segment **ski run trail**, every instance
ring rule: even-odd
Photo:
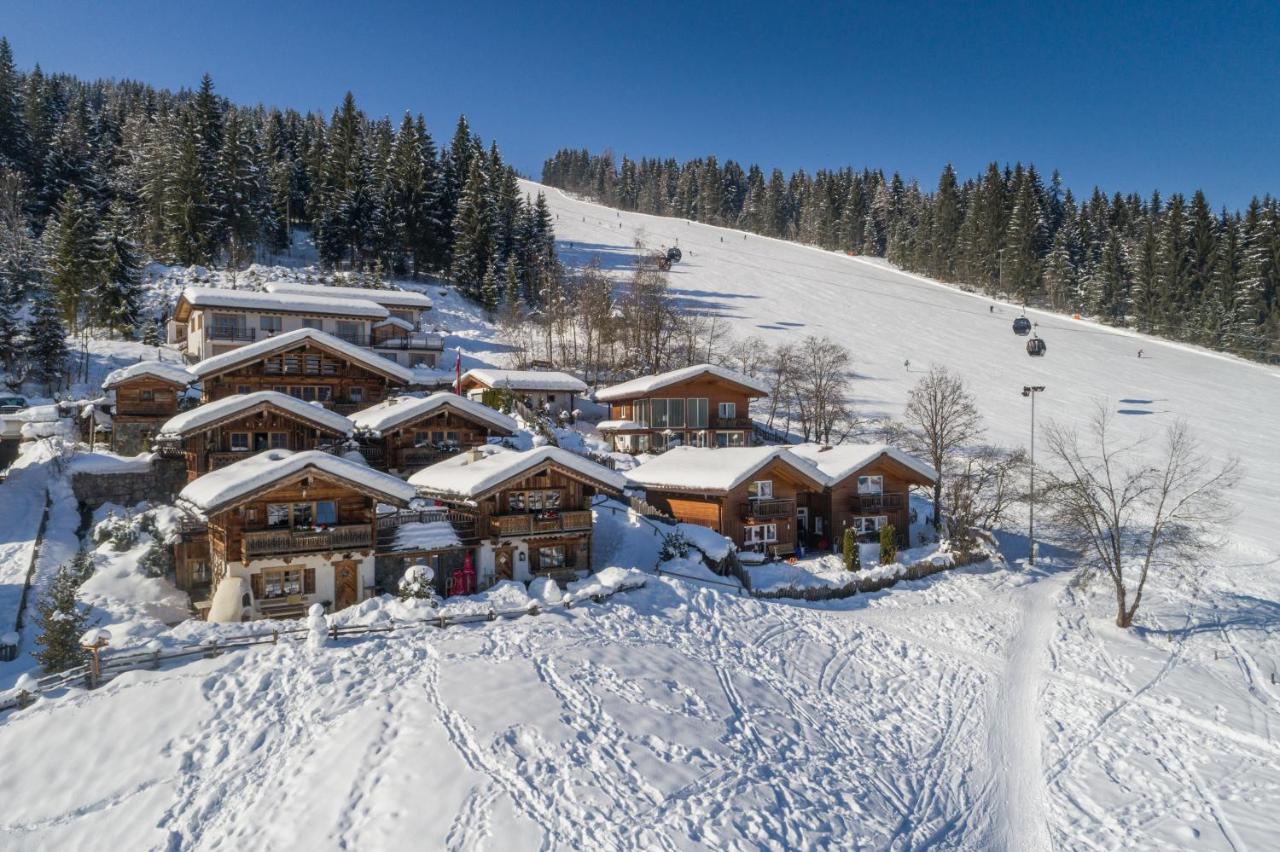
[[[1101,581],[1082,582],[1069,555],[1047,543],[1031,568],[1021,526],[998,530],[999,558],[872,594],[824,604],[754,600],[721,588],[664,577],[600,603],[518,620],[342,639],[316,652],[285,642],[125,675],[93,692],[71,690],[0,718],[0,846],[6,849],[928,849],[1277,849],[1280,793],[1280,579],[1280,454],[1275,447],[1280,401],[1276,370],[1063,317],[1029,311],[1050,348],[1045,359],[1029,360],[1008,324],[1021,311],[865,260],[680,220],[617,212],[546,189],[564,259],[572,266],[595,258],[622,280],[640,243],[685,251],[669,278],[676,299],[721,317],[733,333],[770,344],[814,333],[848,344],[855,361],[854,404],[865,417],[896,417],[920,372],[939,362],[961,372],[977,397],[992,442],[1024,446],[1030,425],[1022,384],[1046,385],[1036,405],[1039,421],[1078,422],[1099,402],[1115,413],[1124,438],[1153,433],[1182,417],[1213,452],[1238,454],[1246,469],[1227,545],[1184,577],[1152,580],[1135,631],[1114,628],[1111,594]],[[599,563],[652,570],[657,548],[649,527],[599,511],[596,555]],[[452,301],[452,337],[470,363],[501,363],[501,347],[483,320],[465,321]],[[52,485],[32,471],[0,486],[0,507],[39,519],[36,496]],[[49,522],[63,551],[71,518],[64,510]],[[19,536],[1,545],[6,566],[25,552]],[[212,626],[183,625],[172,636],[196,639]]]

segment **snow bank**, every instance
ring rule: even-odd
[[[691,380],[706,375],[743,387],[757,395],[766,396],[770,393],[768,385],[743,374],[721,366],[710,364],[700,364],[655,375],[641,377],[602,389],[595,394],[596,401],[604,402],[640,398],[663,388]]]
[[[206,403],[170,418],[161,428],[160,435],[181,437],[202,430],[219,421],[246,413],[260,406],[273,407],[295,418],[342,435],[350,435],[354,429],[352,421],[340,414],[320,406],[277,391],[260,391],[247,394],[236,394]]]
[[[679,532],[685,539],[713,561],[719,562],[729,555],[735,548],[733,542],[728,538],[709,528],[693,524],[681,523],[676,525]]]
[[[567,590],[572,599],[576,601],[602,595],[607,596],[618,592],[643,587],[647,581],[647,576],[639,570],[614,567],[609,567],[583,579],[568,584]]]
[[[574,472],[607,488],[621,492],[626,483],[623,476],[581,456],[558,447],[544,446],[524,452],[511,451],[496,445],[488,445],[473,451],[464,452],[415,473],[407,481],[428,494],[451,498],[475,499],[508,481],[546,462],[550,462]]]
[[[507,370],[487,368],[472,368],[462,375],[464,384],[469,377],[488,387],[524,391],[556,391],[582,393],[587,392],[587,386],[583,381],[568,373],[553,371],[519,370]]]
[[[394,397],[353,414],[350,419],[357,427],[374,432],[382,432],[442,411],[452,410],[467,418],[481,422],[499,433],[508,434],[516,432],[519,428],[515,420],[481,403],[447,391],[440,391],[424,397],[408,396]]]

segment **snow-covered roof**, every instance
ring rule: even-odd
[[[422,310],[431,310],[433,301],[423,293],[399,289],[382,289],[308,284],[288,281],[276,281],[266,283],[265,288],[269,293],[294,294],[343,300],[354,298],[368,300],[385,307],[410,307]]]
[[[414,377],[412,371],[371,352],[318,329],[302,328],[269,337],[200,361],[189,368],[192,374],[201,378],[221,373],[247,362],[266,357],[272,354],[310,342],[341,355],[345,358],[371,370],[394,378],[404,384],[411,384]]]
[[[109,390],[128,380],[144,376],[160,379],[183,387],[195,381],[195,377],[182,365],[159,361],[146,360],[115,370],[107,375],[102,384],[103,390]]]
[[[438,550],[461,547],[461,542],[454,527],[446,520],[439,521],[415,522],[404,523],[397,528],[390,548],[394,551],[423,550]]]
[[[586,458],[559,447],[545,446],[520,452],[493,445],[487,445],[476,450],[465,452],[414,473],[408,481],[425,494],[473,500],[482,498],[491,491],[547,462],[555,464],[616,492],[621,492],[626,485],[625,477]]]
[[[468,418],[482,422],[495,431],[512,435],[520,428],[513,419],[483,404],[447,391],[440,391],[425,397],[394,397],[355,413],[351,417],[352,423],[359,428],[380,432],[392,429],[401,424],[419,419],[435,412],[451,409]]]
[[[411,323],[398,317],[392,316],[386,319],[375,322],[372,327],[374,328],[391,327],[395,327],[407,331],[413,331],[415,326]]]
[[[247,394],[237,394],[210,402],[174,416],[161,427],[159,436],[183,436],[207,428],[225,419],[240,416],[260,406],[269,406],[279,409],[296,418],[343,435],[349,435],[355,430],[352,421],[336,412],[276,391],[260,391]]]
[[[178,496],[179,501],[207,514],[258,494],[275,483],[310,469],[376,494],[386,502],[406,504],[415,496],[414,488],[399,478],[337,456],[314,450],[295,453],[279,449],[263,452],[201,476],[182,489]]]
[[[564,372],[528,370],[506,370],[486,368],[473,368],[461,375],[464,383],[470,378],[491,388],[508,388],[512,390],[533,391],[549,390],[582,393],[587,390],[587,385],[576,377]]]
[[[821,487],[827,484],[827,477],[811,463],[789,452],[785,446],[770,446],[717,448],[690,447],[675,447],[626,472],[627,479],[644,488],[698,492],[728,492],[739,486],[776,459]]]
[[[597,429],[602,432],[609,431],[624,431],[647,430],[651,428],[637,422],[628,420],[604,420],[597,423]]]
[[[188,286],[183,290],[181,298],[194,307],[284,312],[318,315],[382,319],[389,315],[387,308],[371,299],[351,296],[324,296],[282,292],[278,293],[211,287]]]
[[[894,447],[884,444],[843,444],[831,446],[813,443],[789,446],[791,452],[812,463],[828,477],[830,484],[834,485],[861,470],[883,456],[890,458],[932,483],[937,479],[937,473],[929,464]]]
[[[597,391],[596,398],[600,402],[640,398],[662,388],[681,383],[706,375],[741,386],[752,392],[767,396],[770,390],[764,383],[732,370],[712,364],[700,364],[655,375],[641,377]]]

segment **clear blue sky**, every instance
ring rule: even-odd
[[[536,177],[543,159],[561,145],[684,158],[708,154],[783,168],[864,165],[898,171],[931,187],[948,160],[966,177],[990,161],[1033,161],[1046,172],[1057,166],[1077,194],[1099,186],[1125,192],[1206,190],[1213,205],[1242,206],[1252,194],[1280,194],[1280,2],[885,3],[689,3],[381,2],[187,2],[4,0],[0,30],[13,44],[18,64],[92,77],[130,77],[169,87],[194,86],[208,70],[219,92],[237,101],[331,110],[349,88],[371,115],[423,112],[436,139],[447,138],[460,111],[486,139],[494,136],[515,166]]]

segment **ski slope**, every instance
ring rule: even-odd
[[[1048,390],[1037,398],[1037,420],[1080,421],[1100,402],[1116,414],[1124,434],[1156,434],[1173,418],[1185,418],[1208,447],[1240,456],[1248,473],[1239,493],[1241,516],[1234,530],[1243,546],[1272,559],[1280,552],[1280,534],[1274,521],[1280,505],[1280,370],[1210,352],[1044,312],[1028,311],[1049,349],[1042,360],[1025,354],[1025,339],[1013,335],[1010,324],[1022,309],[896,270],[881,260],[853,257],[724,228],[616,210],[576,199],[552,187],[525,181],[524,192],[544,192],[552,210],[562,259],[571,266],[585,265],[594,256],[618,275],[626,275],[639,240],[651,249],[678,245],[684,256],[668,275],[672,293],[684,303],[720,314],[739,336],[756,336],[770,344],[808,334],[827,335],[849,347],[855,359],[854,404],[867,417],[899,416],[911,384],[934,362],[959,370],[977,397],[992,439],[1002,445],[1028,445],[1030,404],[1019,394],[1024,384],[1044,385]]]

